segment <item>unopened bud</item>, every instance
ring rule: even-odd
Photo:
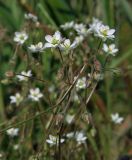
[[[87,113],[87,112],[82,115],[83,120],[87,122],[88,124],[92,124],[93,122],[91,113]]]
[[[86,113],[82,115],[82,119],[89,124],[90,120],[89,122],[89,117],[87,113]]]
[[[11,78],[14,76],[14,75],[13,71],[7,71],[5,74],[6,77]]]
[[[58,70],[57,76],[57,80],[59,80],[63,79],[64,75],[64,69],[62,68]]]
[[[96,71],[101,71],[101,63],[96,59],[94,59],[94,67]]]
[[[61,114],[58,114],[55,116],[55,121],[57,126],[63,119],[65,117]]]
[[[95,137],[96,133],[96,129],[94,128],[93,127],[90,131],[92,137]]]

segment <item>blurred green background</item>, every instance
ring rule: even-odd
[[[51,33],[59,28],[60,25],[72,20],[78,22],[83,22],[87,24],[91,21],[93,17],[98,18],[111,27],[116,29],[116,37],[115,42],[119,48],[119,52],[117,56],[113,59],[110,65],[111,68],[117,68],[120,72],[119,74],[111,75],[108,74],[104,81],[104,85],[97,92],[93,98],[92,101],[95,106],[107,108],[109,113],[115,112],[119,112],[128,119],[123,127],[119,129],[121,136],[125,135],[125,139],[123,143],[125,150],[122,152],[127,153],[132,153],[132,144],[127,145],[126,140],[132,140],[128,138],[127,132],[130,128],[131,119],[130,121],[128,117],[131,117],[132,109],[132,1],[130,0],[0,0],[0,79],[2,83],[5,78],[5,72],[10,70],[9,61],[14,53],[15,46],[12,40],[15,32],[21,30],[25,22],[24,17],[24,13],[33,13],[38,16],[39,21],[41,25],[43,33]],[[9,93],[8,86],[4,85],[0,82],[0,121],[2,125],[9,118],[6,114],[6,107],[9,103]],[[49,63],[47,62],[47,58],[50,62],[51,58],[49,55],[46,55],[45,66],[46,64],[46,73],[50,78],[50,72]],[[104,148],[107,144],[107,137],[102,143]],[[19,70],[25,66],[20,66],[15,70]],[[36,29],[35,34],[39,34]],[[132,131],[130,131],[132,137]]]

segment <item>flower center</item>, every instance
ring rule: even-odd
[[[38,94],[36,93],[31,94],[35,97],[38,97]]]
[[[110,47],[108,47],[110,52],[112,52],[112,48]]]
[[[20,37],[21,40],[24,40],[24,36],[22,34]]]
[[[60,43],[58,42],[60,41],[55,38],[52,39],[52,44],[54,45]]]
[[[107,29],[103,29],[105,30],[102,30],[102,34],[105,36],[107,36],[108,29],[107,31]]]

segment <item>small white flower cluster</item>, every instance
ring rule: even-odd
[[[67,133],[66,136],[66,137],[70,139],[73,138],[77,141],[78,145],[85,143],[85,142],[87,138],[81,130],[80,132],[78,131],[74,133],[74,132]],[[49,135],[49,139],[46,140],[46,142],[52,146],[54,145],[58,145],[59,143],[59,137],[57,136]],[[60,143],[63,143],[65,140],[66,139],[62,138],[60,139]]]
[[[85,24],[81,23],[79,24],[75,24],[74,28],[75,30],[78,34],[79,35],[85,37],[89,34],[89,30],[86,26]]]
[[[72,21],[71,22],[67,22],[63,25],[59,26],[64,30],[70,29],[74,29],[77,33],[78,34],[75,38],[73,43],[75,46],[76,47],[83,42],[84,38],[88,35],[89,31],[86,26],[87,25],[85,25],[82,23],[78,24]]]
[[[93,22],[88,26],[82,23],[76,23],[72,21],[60,26],[61,28],[65,30],[70,29],[74,29],[75,33],[77,33],[77,35],[74,39],[72,43],[70,39],[65,38],[64,39],[59,31],[57,31],[52,35],[46,35],[45,37],[46,43],[44,44],[43,42],[39,42],[35,44],[31,44],[28,48],[30,52],[34,53],[39,52],[43,52],[45,49],[50,48],[57,48],[61,51],[67,53],[72,50],[76,48],[88,35],[92,34],[96,37],[99,37],[102,41],[106,41],[107,39],[111,40],[115,38],[115,29],[110,29],[109,26],[103,24],[100,20],[93,18]],[[28,98],[29,98],[33,101],[39,101],[39,99],[43,96],[38,87],[34,89],[30,89]],[[15,34],[14,41],[21,45],[28,39],[28,34],[27,36],[26,32],[22,31],[23,32],[15,32]],[[118,50],[115,45],[116,44],[109,44],[108,46],[105,42],[102,49],[105,53],[115,56],[115,55],[118,51]],[[84,89],[89,85],[89,83],[86,79],[86,77],[82,77],[77,80],[76,84],[76,88],[77,90]],[[18,80],[21,81],[28,81],[28,79],[33,76],[30,70],[26,72],[22,71],[20,75],[17,75]],[[17,106],[22,102],[23,98],[18,92],[14,96],[10,96],[11,102],[12,103],[16,103]],[[37,22],[38,18],[34,15],[30,13],[29,14],[25,14],[25,18],[31,20],[35,22]],[[96,76],[94,73],[94,79],[101,79],[102,74],[97,73]]]
[[[58,31],[57,30],[53,36],[49,35],[46,35],[45,37],[45,41],[46,39],[47,43],[45,43],[44,48],[58,48],[56,47],[60,48],[61,51],[68,52],[73,49],[76,48],[77,44],[76,39],[72,44],[70,40],[71,39],[68,39],[62,38],[61,33]]]
[[[70,29],[74,29],[77,33],[79,35],[83,37],[86,37],[88,35],[89,31],[89,30],[86,26],[85,24],[81,23],[79,23],[79,24],[72,21],[71,22],[67,22],[63,25],[59,26],[64,30]]]
[[[34,15],[31,13],[27,13],[24,15],[25,19],[30,20],[32,20],[34,22],[38,22],[38,17]]]
[[[51,146],[56,145],[60,144],[59,143],[59,137],[51,135],[49,135],[49,139],[48,139],[45,141],[51,145]],[[62,143],[66,140],[62,138],[61,138],[60,141],[60,143]]]
[[[24,43],[28,38],[28,34],[24,31],[20,31],[22,32],[15,32],[15,35],[13,40],[19,44],[20,45],[24,44]],[[38,17],[34,15],[31,13],[27,13],[24,15],[25,19],[30,20],[36,23],[36,24],[40,23],[38,21]],[[33,47],[32,45],[31,47]],[[37,45],[36,47],[38,47]]]
[[[115,37],[114,32],[115,34],[115,29],[110,29],[109,26],[103,24],[100,20],[93,18],[93,20],[91,24],[89,25],[89,29],[85,24],[81,23],[78,24],[73,22],[73,21],[65,23],[66,24],[59,26],[65,30],[73,28],[71,29],[73,29],[77,32],[78,36],[77,35],[72,43],[70,40],[71,39],[62,38],[61,33],[58,31],[55,32],[52,36],[50,35],[46,35],[45,37],[46,43],[44,44],[41,42],[36,43],[38,44],[32,44],[27,48],[31,51],[30,52],[36,53],[34,52],[41,52],[45,50],[47,48],[60,48],[60,50],[66,53],[76,48],[89,34],[93,33],[95,37],[98,37],[105,41],[108,39],[114,39]],[[23,32],[15,32],[15,34],[14,41],[21,45],[28,39],[28,34],[27,36],[26,32],[22,31]],[[114,56],[118,51],[118,50],[115,46],[115,44],[111,44],[111,45],[104,44],[102,50],[103,48],[103,51]],[[25,17],[26,19],[30,19],[34,21],[37,21],[37,17],[29,13],[30,14],[26,14]]]
[[[95,36],[100,38],[104,41],[106,41],[108,39],[114,39],[115,38],[114,33],[115,33],[115,29],[110,29],[109,26],[103,24],[101,20],[100,22],[98,19],[93,18],[93,22],[89,25],[90,29],[89,27],[89,32],[93,33]]]
[[[16,76],[17,77],[19,81],[28,81],[28,80],[32,75],[31,70],[30,70],[26,72],[24,71],[22,71],[21,74]]]
[[[98,19],[93,18],[93,22],[88,26],[90,26],[89,31],[89,32],[95,34],[93,35],[100,38],[104,41],[106,41],[108,39],[113,40],[115,37],[114,32],[115,34],[115,29],[110,29],[109,26],[103,24],[101,20],[100,22]],[[104,52],[112,55],[115,56],[115,55],[118,51],[118,50],[115,45],[116,44],[112,44],[108,45],[104,43],[103,46],[103,48],[102,48]]]
[[[118,113],[114,113],[116,114],[111,114],[111,118],[112,122],[114,122],[115,124],[119,124],[125,119],[122,117],[120,117]]]
[[[18,135],[19,129],[17,128],[11,128],[6,131],[7,133],[7,135],[11,136],[9,137],[14,137]]]
[[[81,132],[77,131],[76,133],[72,132],[69,133],[65,136],[68,138],[75,138],[75,139],[79,145],[83,143],[85,143],[85,142],[87,138],[84,133],[85,132],[79,131]]]
[[[33,101],[39,102],[37,101],[41,100],[39,99],[43,97],[43,94],[41,93],[39,88],[34,88],[36,89],[30,89],[28,97],[30,99]],[[23,100],[24,99],[23,96],[20,95],[20,93],[16,93],[14,96],[10,96],[10,101],[11,99],[10,103],[14,103],[18,106]]]
[[[60,26],[63,30],[65,30],[73,28],[75,24],[74,25],[74,21],[70,21],[72,22],[67,22],[64,24]]]
[[[39,88],[34,88],[36,89],[30,89],[28,98],[29,98],[33,101],[39,101],[39,99],[43,97],[43,94],[41,93]],[[29,71],[25,72],[26,71],[22,71],[20,75],[19,73],[16,77],[17,77],[19,81],[26,81],[26,83],[31,76],[32,78],[32,74],[30,69]],[[16,93],[14,96],[10,96],[11,101],[9,102],[12,103],[16,103],[17,106],[22,102],[24,98],[22,98],[24,97],[19,94],[21,93]]]
[[[47,35],[45,36],[45,40],[48,41],[44,44],[44,46],[42,42],[40,42],[36,44],[31,44],[28,48],[31,52],[35,53],[36,52],[42,52],[44,49],[49,48],[55,48],[59,47],[61,51],[63,51],[67,52],[71,50],[72,49],[76,48],[77,45],[82,41],[82,37],[76,37],[75,41],[72,44],[70,40],[71,39],[66,39],[62,38],[61,33],[58,31],[56,31],[53,36],[49,35]],[[27,40],[28,36],[25,32],[15,32],[15,34],[14,41],[21,45]]]
[[[44,49],[43,43],[41,42],[40,42],[36,44],[32,44],[27,48],[33,53],[38,52],[42,52]]]
[[[77,90],[81,89],[85,89],[86,87],[86,79],[87,78],[83,77],[79,79],[78,78],[76,85]]]
[[[108,39],[113,40],[115,37],[114,32],[115,34],[115,29],[110,29],[110,27],[108,26],[103,24],[103,22],[95,18],[94,17],[91,24],[89,24],[89,28],[84,24],[82,23],[78,24],[73,22],[73,21],[65,23],[64,25],[61,25],[61,28],[65,30],[73,28],[71,29],[73,29],[78,33],[79,37],[76,37],[75,40],[76,44],[77,44],[81,43],[84,39],[86,37],[90,34],[93,33],[95,37],[98,37],[102,39],[102,41],[106,41]],[[110,45],[104,44],[103,47],[103,51],[114,56],[116,55],[114,54],[118,52],[118,50],[115,45],[116,44],[112,44]]]

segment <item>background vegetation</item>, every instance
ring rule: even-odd
[[[92,125],[90,125],[85,121],[78,119],[76,120],[75,124],[67,126],[67,131],[71,131],[74,127],[76,130],[81,129],[88,130],[88,142],[87,146],[82,145],[80,148],[76,148],[72,143],[69,150],[64,144],[61,150],[63,159],[70,159],[81,160],[116,160],[125,155],[132,155],[132,120],[131,116],[132,110],[132,35],[132,4],[131,0],[0,0],[0,82],[0,152],[2,156],[2,160],[8,159],[13,160],[35,159],[36,155],[42,154],[43,138],[43,126],[41,122],[40,117],[35,114],[36,112],[35,104],[30,103],[28,106],[21,106],[20,108],[10,105],[10,101],[9,96],[20,90],[20,86],[17,82],[5,76],[6,71],[12,71],[19,72],[25,68],[24,57],[22,55],[24,51],[19,50],[19,56],[15,62],[15,65],[10,65],[10,61],[13,55],[16,46],[14,42],[13,43],[14,32],[22,30],[25,26],[24,14],[31,12],[38,16],[40,24],[40,28],[36,28],[29,31],[31,43],[44,40],[44,35],[54,33],[54,31],[58,30],[60,25],[72,20],[79,22],[89,23],[94,16],[102,20],[112,28],[116,28],[116,43],[119,49],[118,55],[113,59],[109,65],[109,67],[117,69],[116,74],[107,72],[104,80],[100,82],[87,107],[89,112],[92,113],[93,119],[97,129],[97,135],[94,137],[91,136]],[[42,77],[49,82],[49,86],[58,85],[56,77],[56,73],[59,67],[58,57],[53,58],[53,55],[47,51],[47,53],[42,55],[42,60],[44,65],[40,67],[38,73],[38,67],[35,71],[35,65],[34,70],[38,75],[38,77]],[[124,118],[124,122],[118,126],[111,124],[107,118],[109,114],[119,112]],[[6,130],[12,127],[18,127],[20,130],[19,138],[11,139],[6,135]],[[48,160],[58,158],[53,154],[55,149],[48,146],[46,154],[42,159]],[[48,108],[47,98],[48,90],[45,94],[45,99],[42,105]],[[70,112],[78,114],[79,111],[77,103],[72,111],[71,109]],[[55,133],[58,131],[59,127],[55,126],[49,133]],[[19,150],[14,150],[14,145],[19,144]],[[38,87],[43,88],[43,84],[38,81]],[[29,83],[24,86],[23,91],[31,84]],[[47,116],[45,114],[43,120],[46,120]],[[64,35],[68,34],[62,31]],[[41,74],[41,70],[43,70],[43,74]],[[46,114],[52,113],[51,111]]]

